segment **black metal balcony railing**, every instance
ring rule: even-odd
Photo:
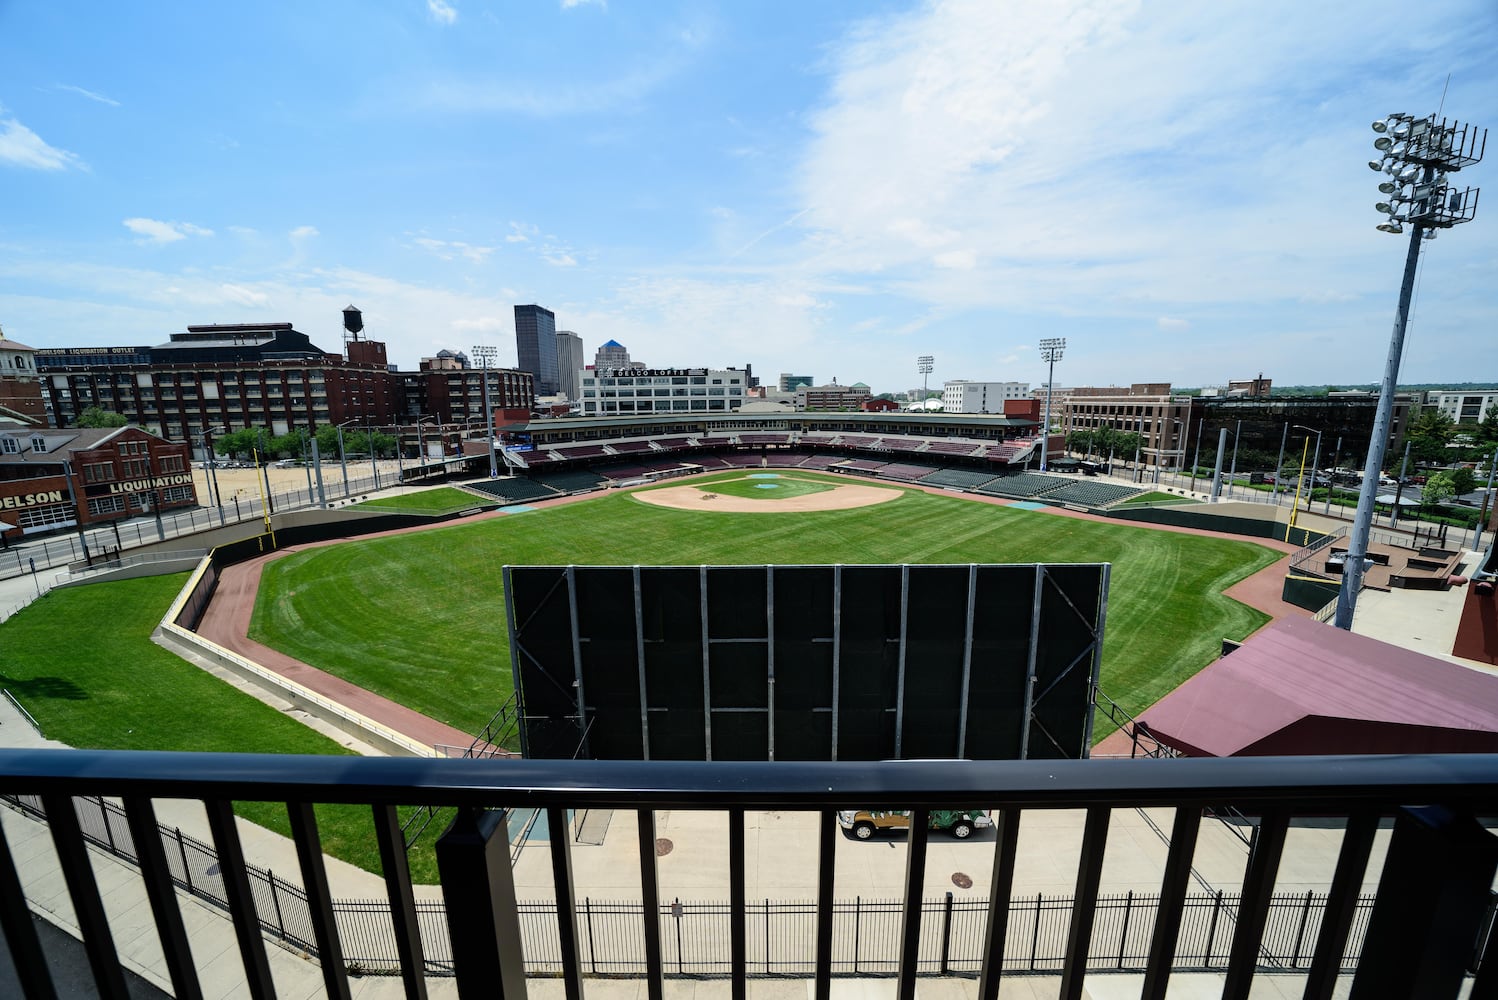
[[[896,975],[901,998],[913,998],[917,974],[976,974],[979,1000],[994,1000],[1002,974],[1033,969],[1060,973],[1062,997],[1080,997],[1085,973],[1142,967],[1145,997],[1162,997],[1177,965],[1222,968],[1225,997],[1245,997],[1259,967],[1307,969],[1306,997],[1329,997],[1355,936],[1353,997],[1455,996],[1473,968],[1472,996],[1492,996],[1498,962],[1483,962],[1498,849],[1476,818],[1498,814],[1498,756],[1036,762],[732,763],[448,760],[0,750],[0,795],[36,798],[46,815],[101,996],[124,995],[120,966],[88,857],[78,798],[120,797],[127,831],[117,831],[103,808],[106,838],[129,836],[150,899],[167,967],[179,996],[200,993],[173,886],[187,888],[154,820],[153,798],[203,800],[218,861],[222,901],[233,922],[252,995],[274,996],[262,930],[285,925],[292,901],[306,929],[297,932],[318,955],[329,996],[347,997],[350,964],[328,891],[312,804],[326,802],[370,804],[383,858],[395,957],[409,996],[424,996],[429,947],[446,929],[460,995],[524,996],[528,946],[552,941],[530,971],[562,975],[569,998],[580,998],[584,974],[638,972],[659,1000],[665,974],[726,974],[740,999],[751,974],[806,974],[825,999],[832,975]],[[550,839],[555,907],[517,905],[504,814],[496,807],[545,809],[551,831],[566,830],[569,808],[632,810],[637,816],[642,900],[635,904],[579,902],[567,837]],[[855,927],[892,938],[886,959],[851,965],[839,927],[849,924],[849,902],[834,900],[835,809],[899,802],[913,809],[903,899],[892,903],[853,901]],[[772,908],[745,898],[745,811],[774,809],[819,813],[817,896],[772,927]],[[657,890],[654,809],[726,811],[729,835],[727,903],[663,905]],[[929,809],[996,808],[993,876],[986,902],[923,901]],[[1010,901],[1019,828],[1028,811],[1083,808],[1087,819],[1072,899]],[[1098,896],[1111,809],[1173,806],[1175,815],[1159,895]],[[281,898],[245,864],[231,810],[234,800],[286,801],[302,871],[299,898]],[[1202,811],[1226,805],[1259,819],[1241,893],[1198,899],[1187,894]],[[1276,897],[1273,888],[1289,825],[1294,817],[1347,820],[1339,858],[1326,896]],[[447,919],[412,898],[396,805],[458,806],[458,819],[436,845]],[[0,835],[0,920],[27,996],[53,995],[9,850]],[[689,968],[682,916],[692,913],[700,933],[726,942],[727,960],[708,969]],[[1371,903],[1359,895],[1378,824],[1390,816],[1393,826],[1376,896]],[[599,964],[604,931],[639,942],[641,960],[613,969]],[[796,939],[806,944],[793,967],[776,968],[772,955]],[[1057,939],[1056,955],[1040,960],[1042,937]]]

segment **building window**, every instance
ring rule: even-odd
[[[87,508],[91,517],[96,517],[104,514],[121,512],[125,510],[124,498],[120,496],[110,496],[88,499]]]
[[[23,528],[39,528],[54,525],[72,524],[76,520],[75,511],[71,505],[64,504],[29,508],[20,512],[17,517],[17,524]]]
[[[114,473],[113,466],[109,463],[96,463],[84,465],[84,480],[89,483],[107,482],[114,480]]]
[[[165,487],[161,492],[161,499],[163,504],[182,502],[190,502],[195,498],[192,486]]]
[[[161,456],[158,460],[158,466],[161,472],[165,473],[180,472],[184,471],[184,458],[180,455]]]
[[[0,453],[11,454],[19,453],[21,449],[19,444],[13,437],[4,437],[0,439]]]

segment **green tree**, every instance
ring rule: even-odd
[[[1091,430],[1080,429],[1072,432],[1067,438],[1067,447],[1069,451],[1082,454],[1090,453],[1093,443],[1094,434]]]
[[[75,426],[82,428],[109,428],[125,426],[130,422],[125,416],[116,412],[103,409],[97,406],[89,406],[80,412],[75,422]]]
[[[1456,434],[1456,424],[1450,416],[1438,410],[1430,410],[1421,413],[1411,424],[1406,436],[1410,444],[1410,453],[1415,460],[1427,464],[1444,464],[1450,459],[1446,448]]]
[[[1485,458],[1492,454],[1493,449],[1498,447],[1498,401],[1489,406],[1481,421],[1470,430],[1469,434],[1475,445],[1484,453],[1481,457]]]
[[[1422,504],[1427,507],[1439,505],[1457,493],[1451,472],[1440,472],[1432,475],[1428,478],[1421,495]]]
[[[1476,477],[1471,469],[1464,467],[1459,467],[1444,474],[1450,476],[1455,496],[1462,496],[1474,492],[1478,486]]]

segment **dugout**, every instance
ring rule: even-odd
[[[536,758],[719,760],[876,760],[902,758],[1041,759],[1087,757],[1106,612],[1108,565],[1069,565],[573,567],[506,567],[504,571],[513,676],[520,706],[523,753]]]

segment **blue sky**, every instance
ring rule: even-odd
[[[190,324],[289,320],[326,350],[339,349],[340,310],[352,301],[402,369],[441,349],[493,343],[514,364],[513,303],[541,302],[592,351],[612,337],[650,365],[753,365],[758,375],[789,371],[892,391],[919,384],[915,356],[935,355],[932,378],[1044,381],[1036,340],[1067,337],[1058,383],[1215,385],[1263,371],[1281,384],[1374,382],[1381,378],[1406,241],[1377,232],[1370,121],[1389,112],[1429,113],[1445,96],[1445,114],[1498,129],[1498,6],[1490,1],[1396,3],[1073,3],[471,2],[200,4],[0,3],[0,328],[34,347],[158,343]],[[1498,201],[1427,245],[1401,381],[1498,381]],[[1482,186],[1494,169],[1483,162],[1459,177]]]

